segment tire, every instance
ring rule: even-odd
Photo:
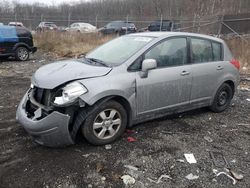
[[[223,83],[219,88],[217,91],[212,104],[210,107],[210,109],[214,112],[218,113],[223,111],[227,109],[230,105],[231,101],[233,97],[233,92],[232,88],[229,84],[225,83]]]
[[[15,56],[16,60],[21,61],[27,61],[29,58],[29,54],[30,54],[29,50],[25,47],[19,47],[16,49]]]
[[[111,100],[103,104],[91,114],[87,117],[84,123],[81,128],[83,135],[89,143],[93,144],[94,145],[103,145],[108,144],[114,141],[120,137],[124,131],[126,127],[127,123],[127,113],[123,106],[119,103]]]

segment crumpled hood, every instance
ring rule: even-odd
[[[66,60],[64,61],[60,61],[43,66],[37,70],[33,76],[32,77],[32,84],[40,88],[51,89],[52,89],[60,85],[69,81],[80,79],[96,77],[103,76],[109,73],[112,69],[113,68],[101,66],[88,65],[77,60]]]

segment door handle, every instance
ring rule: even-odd
[[[181,76],[185,76],[190,74],[190,72],[184,71],[182,71]]]
[[[217,66],[217,70],[222,70],[225,69],[221,66]]]

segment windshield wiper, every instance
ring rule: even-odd
[[[102,65],[106,67],[110,67],[103,61],[95,58],[86,58],[86,59],[91,61]]]

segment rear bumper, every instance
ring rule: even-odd
[[[18,107],[17,111],[16,116],[17,121],[21,124],[28,133],[33,137],[36,142],[42,145],[50,147],[60,147],[69,145],[74,144],[74,142],[71,137],[68,127],[69,127],[69,123],[70,117],[67,115],[55,111],[43,118],[38,120],[29,118],[27,113],[26,110],[26,104],[28,100],[28,92],[27,92],[21,101],[21,102]]]

